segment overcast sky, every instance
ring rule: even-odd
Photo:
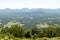
[[[28,8],[52,8],[50,9],[60,8],[60,0],[0,0],[0,9],[8,8],[15,9]]]

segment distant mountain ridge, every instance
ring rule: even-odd
[[[8,8],[4,9],[0,9],[0,11],[24,11],[22,12],[27,11],[27,12],[30,11],[60,11],[60,9],[45,9],[41,8],[33,9],[24,8],[20,9],[11,9]]]
[[[0,15],[3,14],[7,14],[11,13],[9,14],[14,13],[27,13],[25,14],[30,13],[36,13],[45,14],[43,13],[52,14],[57,14],[55,13],[59,14],[60,13],[60,9],[41,9],[43,8],[35,9],[30,9],[26,8],[20,9],[11,9],[7,8],[5,9],[0,9]]]

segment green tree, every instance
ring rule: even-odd
[[[8,28],[5,30],[7,34],[8,33],[12,34],[16,37],[22,37],[20,38],[24,37],[24,31],[25,31],[22,27],[17,25],[15,25],[11,26],[10,28]]]

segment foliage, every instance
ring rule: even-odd
[[[34,27],[31,29],[29,29],[29,30],[22,27],[18,25],[14,25],[9,28],[1,28],[2,32],[1,30],[0,34],[7,34],[15,36],[13,37],[24,38],[33,38],[33,39],[38,38],[49,37],[47,38],[58,37],[60,36],[60,27],[55,27],[51,26],[44,28],[40,28]]]
[[[5,28],[5,30],[3,30],[3,34],[5,31],[5,33],[9,33],[14,35],[16,37],[21,37],[21,39],[24,35],[24,29],[21,27],[17,25],[14,25],[9,28]]]

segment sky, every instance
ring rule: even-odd
[[[8,8],[15,9],[27,8],[31,9],[32,8],[44,8],[47,9],[45,8],[49,9],[53,9],[60,8],[60,0],[0,0],[0,9]]]

